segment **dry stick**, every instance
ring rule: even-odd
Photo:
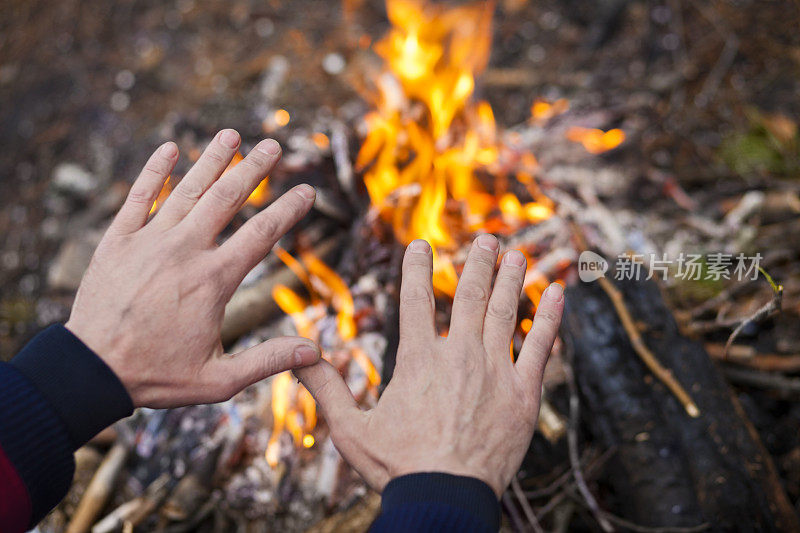
[[[596,500],[587,485],[580,466],[580,459],[578,447],[577,427],[579,423],[580,405],[577,386],[573,368],[573,352],[571,347],[566,348],[564,362],[564,372],[566,376],[569,389],[570,399],[569,403],[570,409],[570,417],[567,432],[569,457],[573,475],[576,484],[587,505],[602,529],[607,533],[615,531],[614,527],[605,517]]]
[[[763,389],[772,390],[786,394],[795,394],[800,393],[800,379],[787,377],[780,374],[768,373],[762,371],[725,367],[721,371],[728,380],[740,384]]]
[[[650,370],[672,393],[680,402],[690,417],[697,418],[700,414],[699,409],[681,384],[675,379],[670,370],[662,366],[644,342],[632,318],[621,293],[607,278],[602,277],[597,280],[610,299],[635,351]]]
[[[700,414],[699,409],[684,388],[674,377],[671,371],[662,366],[654,355],[645,344],[632,318],[621,293],[606,277],[600,277],[597,281],[609,297],[636,353],[650,370],[672,393],[680,402],[690,417],[697,418]],[[571,225],[581,252],[589,249],[579,225],[573,221]]]
[[[128,447],[121,443],[117,443],[113,446],[104,459],[87,488],[67,528],[65,533],[84,533],[89,531],[94,521],[107,502],[113,488],[116,477],[124,464],[129,452]]]
[[[735,345],[731,346],[728,355],[725,354],[725,346],[719,343],[705,343],[706,350],[712,358],[762,371],[770,372],[793,373],[800,372],[800,354],[788,354],[784,355],[771,353],[767,354],[760,354],[753,348],[749,346]]]
[[[537,533],[545,533],[538,521],[533,510],[530,505],[522,489],[516,476],[516,474],[512,479],[511,484],[512,490],[519,502],[525,516],[533,530]]]

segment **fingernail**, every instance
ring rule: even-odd
[[[160,154],[164,157],[171,159],[175,157],[178,152],[177,145],[173,142],[169,141],[162,145],[160,149]]]
[[[255,148],[260,151],[269,155],[276,155],[281,152],[281,148],[277,141],[271,139],[267,139],[258,143]]]
[[[239,143],[240,139],[239,133],[234,130],[230,129],[226,129],[221,132],[219,139],[221,144],[232,149],[237,147]]]
[[[302,184],[296,187],[295,187],[294,191],[301,196],[306,199],[315,199],[315,189],[311,186],[307,184]]]
[[[410,242],[409,248],[412,253],[426,253],[424,254],[430,253],[431,249],[429,244],[426,240],[418,239]]]
[[[563,286],[561,284],[554,282],[549,285],[543,294],[543,298],[545,296],[559,303],[563,298],[564,294]]]
[[[488,251],[493,252],[497,250],[499,244],[497,240],[493,235],[489,234],[482,234],[476,240],[478,247]]]
[[[319,358],[319,354],[316,349],[308,345],[301,345],[294,349],[295,364],[298,366],[307,366],[316,363]]]
[[[524,266],[526,262],[524,255],[520,252],[516,250],[512,250],[507,252],[504,256],[504,262],[509,265],[516,266]]]

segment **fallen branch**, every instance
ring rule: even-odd
[[[698,407],[683,387],[674,377],[671,372],[660,363],[644,342],[635,324],[620,292],[607,278],[602,277],[597,280],[610,299],[636,353],[650,370],[672,393],[682,405],[689,416],[696,418],[701,415]]]

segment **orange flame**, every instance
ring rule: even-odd
[[[268,177],[259,183],[255,190],[251,193],[246,202],[248,204],[257,207],[263,206],[269,199],[271,195],[269,188],[269,179]],[[240,162],[244,159],[241,153],[237,151],[230,163],[223,172],[223,175],[236,166]]]
[[[518,154],[524,171],[515,176],[533,196],[534,202],[523,202],[508,190],[502,164],[504,153],[508,151],[497,128],[493,111],[488,102],[474,100],[475,76],[483,70],[488,62],[491,41],[492,2],[478,2],[453,8],[427,4],[420,0],[387,0],[387,11],[392,28],[374,47],[385,63],[387,69],[376,81],[375,110],[364,117],[368,132],[355,163],[362,170],[372,209],[391,225],[398,240],[406,244],[417,238],[426,239],[434,248],[433,284],[438,293],[453,297],[458,278],[451,254],[477,232],[509,232],[552,216],[552,204],[536,187],[531,173],[537,169],[536,157],[528,153]],[[537,117],[553,116],[568,106],[565,99],[550,104],[543,101],[533,106]]]
[[[326,315],[325,308],[331,307],[337,311],[337,329],[341,342],[346,343],[356,337],[357,329],[354,317],[355,306],[350,290],[342,278],[319,258],[311,252],[302,253],[299,261],[279,246],[274,249],[278,256],[301,280],[312,297],[308,300],[284,285],[276,285],[271,292],[276,303],[291,319],[299,335],[318,340],[319,334],[318,321]],[[277,376],[273,382],[272,412],[275,421],[265,456],[271,466],[277,465],[280,455],[280,436],[285,432],[290,433],[296,446],[310,448],[316,441],[311,433],[316,425],[317,417],[315,401],[305,388],[295,385],[287,372]],[[380,375],[366,354],[360,348],[352,347],[348,350],[352,357],[365,372],[370,389],[374,391],[380,382]],[[285,384],[288,377],[289,385]]]
[[[171,181],[172,177],[169,176],[162,187],[155,201],[151,207],[149,212],[149,216],[155,213],[166,200],[171,192],[172,188]]]

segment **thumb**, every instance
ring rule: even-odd
[[[325,360],[321,360],[317,363],[307,367],[295,369],[293,373],[309,391],[320,406],[328,424],[332,441],[345,460],[357,471],[372,488],[380,492],[389,480],[386,470],[381,463],[375,461],[376,454],[375,443],[370,439],[367,422],[370,414],[359,408],[349,388],[335,367]]]
[[[278,373],[295,368],[316,363],[320,358],[320,351],[317,345],[308,339],[300,337],[280,337],[260,343],[233,356],[226,357],[219,361],[218,371],[227,377],[226,382],[231,384],[234,389],[233,394],[252,384]]]
[[[295,369],[293,373],[308,390],[319,405],[330,427],[335,440],[337,440],[336,435],[342,435],[349,431],[361,418],[361,412],[349,388],[335,367],[325,360],[321,360],[313,365]]]

